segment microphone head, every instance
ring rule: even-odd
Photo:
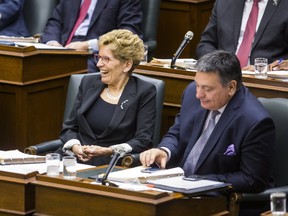
[[[188,31],[185,35],[185,39],[189,40],[189,41],[193,38],[194,34],[192,31]]]
[[[131,152],[132,151],[132,147],[129,145],[125,143],[120,144],[111,146],[110,146],[114,151],[116,153],[120,154],[120,157],[122,157],[126,154]]]

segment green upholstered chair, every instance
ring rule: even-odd
[[[239,208],[239,203],[241,206],[241,202],[266,202],[269,207],[270,199],[270,194],[274,192],[285,192],[288,196],[288,173],[287,169],[288,165],[288,99],[284,98],[258,98],[259,100],[270,114],[275,124],[276,130],[276,137],[275,148],[273,154],[271,151],[271,155],[273,155],[272,173],[274,180],[275,186],[260,193],[253,193],[233,194],[236,196],[232,197],[232,202],[231,206],[234,212],[235,213],[231,215],[237,215]]]

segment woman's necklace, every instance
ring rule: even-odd
[[[120,98],[121,94],[121,91],[120,94],[117,96],[115,96],[111,95],[109,88],[107,86],[106,90],[106,94],[108,98],[112,100],[116,100]]]

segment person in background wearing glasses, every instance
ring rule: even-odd
[[[139,153],[152,147],[152,138],[155,125],[156,107],[156,89],[154,85],[132,76],[132,72],[139,64],[144,55],[144,45],[142,40],[135,34],[128,30],[114,30],[99,37],[99,54],[94,55],[97,61],[97,66],[100,70],[100,75],[86,76],[82,79],[72,112],[68,120],[64,122],[60,138],[64,144],[61,150],[62,153],[76,155],[81,162],[93,165],[99,165],[108,164],[113,153],[113,146],[117,145],[130,146],[132,149],[132,153]]]
[[[83,51],[89,51],[90,53],[94,53],[98,52],[97,39],[102,35],[115,29],[127,29],[142,37],[142,33],[140,29],[142,20],[142,0],[65,0],[61,0],[54,10],[52,16],[48,21],[43,34],[41,37],[41,42],[54,46],[65,46],[65,47]],[[97,69],[92,55],[88,59],[88,72],[94,72],[99,70]],[[88,2],[88,10],[83,13],[86,14],[85,19],[79,21],[79,26],[77,23],[82,6],[87,4]]]

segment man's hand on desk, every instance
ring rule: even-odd
[[[254,65],[250,65],[243,67],[242,70],[245,71],[254,71]]]
[[[81,41],[83,42],[78,41],[76,42],[72,42],[64,47],[68,48],[73,49],[80,51],[87,51],[88,49],[88,41]]]
[[[59,42],[55,41],[48,41],[46,44],[50,46],[61,47],[63,47]]]
[[[275,61],[269,65],[269,70],[272,71],[284,70],[288,70],[288,60],[277,60]]]
[[[151,166],[154,162],[160,166],[160,168],[165,168],[167,163],[168,157],[167,153],[163,150],[158,148],[152,148],[152,149],[145,151],[140,154],[140,160],[143,166],[147,167]]]

